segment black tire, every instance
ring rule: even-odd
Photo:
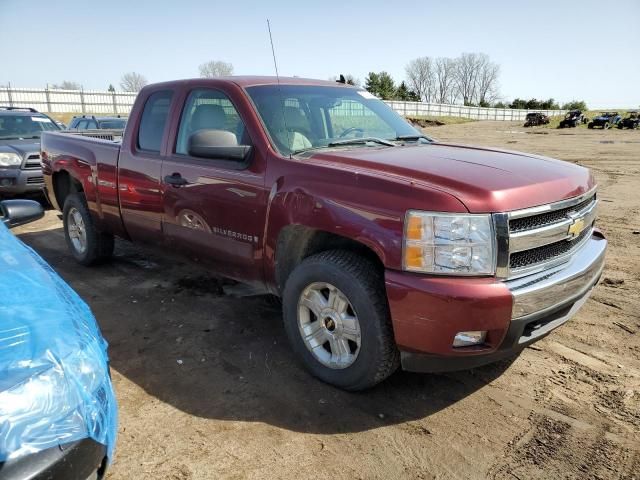
[[[589,123],[588,125],[588,129],[593,129],[594,126],[593,123]]]
[[[610,126],[609,122],[605,122],[603,126],[604,131],[605,130],[610,128]]]
[[[285,328],[289,341],[297,357],[311,374],[325,382],[346,390],[355,391],[369,388],[384,380],[399,367],[399,352],[395,343],[386,294],[383,281],[383,272],[370,261],[363,257],[347,251],[334,250],[324,252],[308,257],[296,267],[287,280],[283,296],[283,313]],[[298,302],[305,289],[316,282],[326,282],[336,287],[344,294],[351,305],[358,319],[360,330],[360,348],[355,361],[345,368],[335,369],[321,363],[311,352],[303,340],[298,324]]]
[[[75,193],[67,196],[64,203],[63,214],[63,220],[65,240],[70,251],[76,261],[81,264],[87,266],[99,263],[104,261],[112,256],[114,248],[114,239],[113,235],[98,231],[91,216],[83,193]],[[86,242],[85,250],[80,250],[75,246],[69,233],[70,221],[69,217],[72,212],[78,212],[81,217],[84,227]]]

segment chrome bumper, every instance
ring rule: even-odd
[[[589,240],[575,252],[569,261],[557,267],[538,273],[506,282],[513,296],[512,319],[517,319],[534,314],[543,314],[581,299],[580,305],[585,301],[592,288],[597,282],[604,267],[604,261],[607,242],[605,238],[595,231]],[[571,308],[571,315],[576,312],[577,308]],[[571,316],[567,315],[565,321]]]

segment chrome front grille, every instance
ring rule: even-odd
[[[28,170],[32,170],[41,169],[40,155],[38,154],[30,154],[25,161],[23,167],[23,169]]]
[[[569,213],[574,212],[579,212],[593,202],[595,198],[593,197],[585,200],[574,206],[569,207],[549,212],[521,218],[515,218],[509,221],[509,226],[510,232],[518,232],[541,227],[564,221]]]
[[[552,260],[568,253],[591,233],[591,228],[585,228],[575,239],[569,240],[562,240],[554,243],[524,251],[515,252],[510,255],[510,259],[509,266],[511,271]]]
[[[598,200],[597,201],[595,189],[580,196],[547,205],[501,214],[493,215],[499,244],[497,272],[500,278],[515,278],[542,271],[567,261],[571,258],[572,254],[582,246],[591,235],[595,219]]]

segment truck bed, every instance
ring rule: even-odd
[[[104,222],[111,225],[115,231],[120,232],[122,228],[119,208],[117,184],[118,186],[117,167],[121,144],[117,141],[93,136],[96,131],[90,131],[79,133],[66,130],[66,132],[43,132],[41,139],[41,157],[45,186],[51,193],[61,188],[67,188],[62,179],[67,175],[82,182],[82,189],[91,210]],[[61,210],[65,205],[53,205]],[[108,131],[102,129],[101,133]]]

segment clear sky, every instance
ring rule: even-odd
[[[378,0],[358,1],[340,0],[293,1],[137,0],[0,0],[0,85],[8,82],[17,87],[39,87],[69,79],[81,83],[85,89],[106,89],[110,82],[118,88],[120,76],[129,70],[144,74],[150,82],[198,76],[198,64],[212,59],[232,62],[236,74],[274,74],[265,18],[271,21],[280,74],[324,79],[340,73],[351,73],[362,81],[368,72],[386,70],[398,81],[404,79],[404,66],[418,56],[456,56],[462,52],[485,52],[501,66],[500,88],[504,99],[519,97],[554,98],[560,101],[583,99],[592,107],[640,107],[640,0],[466,0]]]

